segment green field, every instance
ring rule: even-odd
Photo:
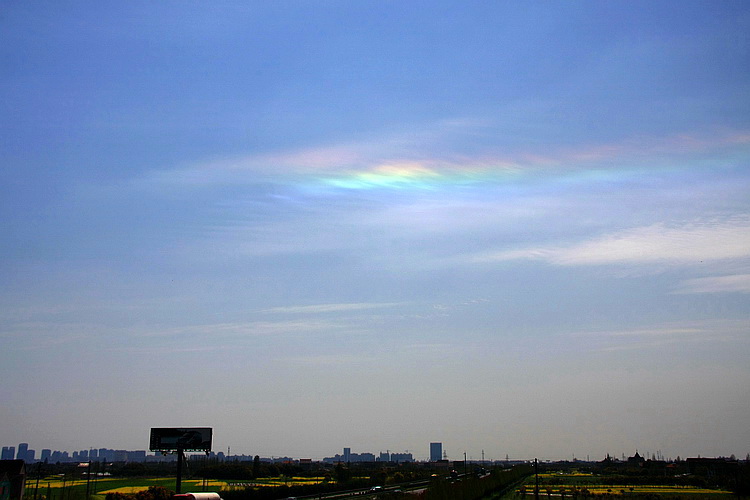
[[[729,491],[688,486],[617,484],[603,484],[602,477],[588,473],[575,473],[547,473],[539,474],[539,497],[560,499],[563,497],[571,499],[575,496],[586,496],[586,494],[619,496],[643,494],[651,494],[669,496],[688,496],[698,498],[729,498],[733,496]],[[533,474],[521,487],[517,488],[511,497],[521,498],[534,496],[535,479]]]
[[[43,498],[47,500],[70,500],[84,498],[87,490],[87,479],[64,479],[59,476],[51,476],[40,479],[37,487],[37,479],[28,479],[24,498]],[[92,500],[103,500],[107,492],[133,493],[147,489],[151,486],[162,486],[171,490],[175,490],[175,477],[162,477],[160,478],[99,478],[90,482],[88,486]],[[206,480],[205,489],[203,480],[188,479],[182,481],[182,491],[219,491],[227,487],[227,481]]]
[[[317,484],[323,481],[324,477],[282,477],[256,479],[250,481],[246,480],[182,479],[182,492],[215,491],[238,489],[243,489],[248,487],[261,486],[271,487],[284,485],[291,486]],[[39,480],[38,487],[36,479],[27,480],[25,498],[44,498],[48,500],[66,500],[86,497],[87,479],[64,479],[59,476],[49,476]],[[161,486],[174,491],[176,487],[175,477],[144,478],[110,478],[93,479],[88,486],[92,500],[104,500],[106,493],[115,492],[130,494],[145,490],[152,486]]]
[[[540,497],[551,496],[561,498],[564,494],[566,498],[573,498],[573,493],[577,490],[579,496],[584,491],[592,494],[604,494],[626,496],[632,494],[684,495],[696,496],[696,498],[729,498],[735,496],[731,493],[726,491],[686,486],[659,486],[641,485],[637,486],[621,485],[599,485],[593,484],[584,488],[568,485],[560,485],[544,487],[540,486]],[[534,495],[534,479],[523,488],[516,490],[516,494],[521,497]]]

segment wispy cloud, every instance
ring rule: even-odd
[[[3,339],[4,347],[10,350],[14,348],[21,350],[36,350],[55,349],[67,344],[87,342],[96,337],[102,327],[91,323],[79,323],[75,322],[65,323],[58,323],[42,321],[35,321],[4,325],[0,333],[0,339]]]
[[[0,338],[5,339],[6,347],[27,350],[40,350],[53,348],[68,344],[88,342],[91,346],[96,340],[109,344],[107,350],[133,349],[128,345],[133,339],[140,340],[158,341],[160,345],[151,347],[156,348],[183,349],[173,343],[189,341],[198,343],[187,350],[203,350],[208,349],[203,343],[211,343],[210,351],[233,345],[237,346],[242,339],[255,339],[262,337],[302,336],[313,333],[318,334],[322,332],[336,332],[351,326],[344,320],[333,321],[316,318],[294,319],[292,320],[235,322],[231,323],[209,323],[167,327],[156,325],[128,328],[112,328],[108,326],[94,323],[76,323],[64,324],[44,322],[31,322],[15,324],[4,328],[0,333]],[[112,341],[121,345],[110,345]]]
[[[745,258],[750,257],[750,217],[743,216],[726,221],[685,224],[679,227],[669,227],[664,224],[656,224],[605,235],[585,241],[567,246],[533,247],[496,252],[476,257],[475,261],[504,261],[522,259],[543,261],[553,265],[570,266],[625,264],[664,264],[683,265],[711,261]]]
[[[138,182],[143,185],[202,187],[266,182],[293,183],[317,181],[333,188],[358,189],[372,187],[401,188],[405,185],[424,187],[425,183],[466,182],[487,180],[505,181],[522,172],[531,173],[545,172],[552,176],[564,175],[568,172],[595,170],[599,176],[605,171],[622,172],[648,161],[648,169],[653,170],[653,159],[659,159],[660,164],[672,164],[669,160],[731,149],[744,151],[750,142],[750,134],[746,131],[732,131],[719,134],[677,134],[665,137],[626,138],[619,142],[562,146],[551,148],[513,150],[508,147],[499,152],[492,144],[483,150],[462,153],[442,147],[454,136],[480,130],[489,135],[496,133],[491,125],[464,120],[453,126],[426,124],[420,133],[411,132],[339,144],[324,144],[314,147],[210,159],[181,167],[154,171]]]
[[[734,274],[736,275],[717,276],[691,279],[682,281],[674,293],[681,294],[706,293],[750,293],[750,274]]]
[[[668,345],[710,342],[732,341],[743,338],[748,325],[746,321],[738,320],[712,320],[708,321],[660,324],[644,328],[638,328],[602,331],[581,331],[568,334],[569,338],[584,341],[590,350],[600,352],[610,352],[656,348]]]
[[[296,321],[259,321],[211,324],[188,325],[180,327],[160,328],[154,328],[136,333],[137,336],[150,337],[204,337],[208,338],[223,337],[246,337],[271,336],[309,332],[327,331],[342,327],[341,323],[319,320],[300,320]]]
[[[353,311],[392,307],[400,304],[396,303],[334,303],[332,304],[322,304],[302,306],[288,306],[265,309],[259,312],[268,313],[303,314],[314,314]]]
[[[363,364],[378,359],[375,355],[360,353],[358,354],[314,354],[302,356],[285,356],[278,358],[286,364],[290,364],[311,367],[336,367],[340,369],[342,366],[357,367]]]
[[[693,326],[692,327],[668,325],[664,326],[648,328],[619,330],[577,332],[570,334],[575,337],[616,338],[639,337],[666,337],[687,336],[694,335],[703,331],[703,329]]]

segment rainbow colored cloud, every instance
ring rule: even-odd
[[[471,156],[431,155],[429,151],[404,153],[403,149],[384,142],[381,148],[374,142],[225,159],[174,170],[153,173],[149,178],[158,182],[198,186],[229,184],[233,185],[266,182],[315,191],[394,190],[435,190],[452,187],[550,181],[563,182],[590,182],[629,179],[645,173],[676,172],[705,169],[746,168],[750,165],[750,132],[737,131],[706,136],[684,134],[658,138],[638,138],[611,144],[600,144],[574,148],[559,148],[546,151],[527,151],[510,154],[492,152]]]

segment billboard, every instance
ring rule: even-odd
[[[204,427],[198,428],[151,428],[150,441],[150,451],[178,451],[179,448],[183,451],[195,451],[206,452],[211,451],[212,432],[212,428]]]

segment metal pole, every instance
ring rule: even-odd
[[[91,475],[92,469],[92,464],[91,460],[89,460],[87,468],[87,473],[86,494],[86,500],[89,500],[90,496]]]
[[[96,466],[96,470],[92,484],[92,488],[93,494],[96,494],[97,488],[97,481],[100,470],[100,463],[98,460],[95,462]]]
[[[181,495],[182,466],[183,468],[183,449],[181,445],[178,445],[177,453],[178,455],[177,473],[176,482],[176,493]]]
[[[40,479],[41,475],[42,462],[41,461],[38,463],[38,467],[36,485],[34,493],[34,500],[37,500],[38,496],[38,492]]]
[[[535,457],[534,463],[535,475],[535,500],[539,500],[539,488],[538,467],[538,461]]]

